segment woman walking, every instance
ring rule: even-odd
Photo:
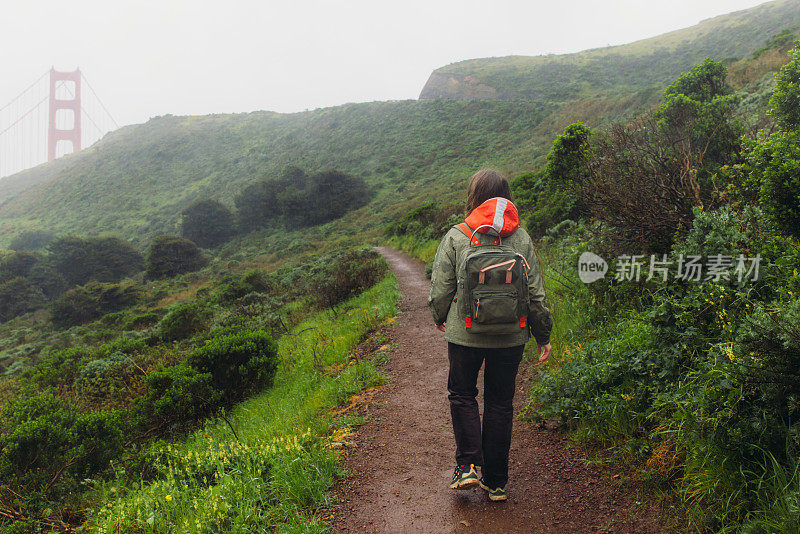
[[[516,377],[525,344],[532,333],[537,343],[541,363],[550,356],[550,335],[552,324],[538,261],[531,238],[520,226],[507,179],[497,171],[486,169],[473,174],[468,185],[465,221],[449,230],[438,247],[432,273],[429,304],[436,327],[445,333],[449,359],[448,396],[456,445],[456,467],[450,488],[459,490],[481,486],[492,501],[506,501],[505,489],[508,479],[508,462],[513,420],[513,403]],[[478,373],[484,362],[484,412],[482,425],[476,398]],[[482,477],[478,478],[476,467],[480,467]]]

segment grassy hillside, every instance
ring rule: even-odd
[[[39,184],[16,194],[9,188],[18,186],[20,178],[0,181],[0,198],[10,196],[0,206],[1,246],[22,229],[40,227],[59,233],[72,232],[87,234],[114,232],[141,242],[158,233],[174,230],[180,210],[194,199],[212,196],[228,203],[243,186],[255,179],[279,173],[286,165],[297,165],[309,171],[333,168],[362,176],[382,196],[406,197],[427,184],[462,178],[478,166],[492,164],[513,172],[532,166],[531,155],[543,152],[551,136],[537,131],[551,110],[546,106],[530,102],[429,102],[403,101],[354,104],[294,114],[264,112],[196,117],[157,117],[142,125],[126,127],[110,135],[89,150],[25,172],[26,181]]]
[[[514,56],[474,59],[451,64],[434,71],[421,94],[420,99],[437,98],[469,99],[473,95],[494,96],[498,98],[525,98],[549,102],[562,102],[580,98],[593,98],[618,94],[632,94],[654,87],[661,89],[679,74],[707,57],[722,59],[741,59],[752,54],[771,36],[785,29],[800,26],[800,0],[778,0],[749,9],[705,20],[694,26],[625,45],[594,49],[572,54],[535,56]]]

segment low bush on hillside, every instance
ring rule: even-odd
[[[158,334],[163,341],[177,341],[185,339],[195,334],[208,328],[214,312],[202,303],[198,302],[189,302],[191,303],[179,304],[171,308],[167,314],[161,320],[158,326]]]
[[[10,242],[9,247],[11,250],[22,251],[31,251],[44,249],[47,245],[55,239],[55,235],[50,232],[43,230],[27,230],[19,233]]]
[[[145,267],[147,277],[151,279],[167,278],[183,273],[196,271],[207,265],[207,260],[194,242],[178,236],[163,235],[155,238],[150,245],[148,249]]]
[[[98,318],[105,314],[118,311],[136,304],[141,298],[143,293],[141,288],[131,283],[115,284],[107,283],[91,282],[83,286],[79,286],[67,291],[50,304],[51,319],[56,326],[67,327],[83,324]]]
[[[62,275],[70,286],[85,284],[90,281],[109,282],[119,282],[122,278],[135,274],[141,270],[143,265],[143,258],[136,249],[127,242],[117,237],[94,237],[86,238],[74,236],[58,237],[47,246],[49,263]]]
[[[363,178],[334,170],[325,170],[308,176],[303,170],[296,167],[288,167],[279,176],[255,182],[245,187],[235,199],[238,212],[239,224],[242,231],[248,231],[278,222],[288,228],[295,228],[321,224],[341,217],[345,214],[366,204],[370,197],[370,192]]]
[[[241,329],[221,329],[217,332],[212,332],[205,344],[191,353],[186,361],[201,373],[210,374],[212,386],[221,392],[226,403],[232,403],[262,388],[270,386],[277,367],[277,347],[270,335],[263,331],[249,331]]]
[[[181,235],[199,246],[206,248],[213,248],[226,242],[235,234],[234,218],[230,209],[220,202],[212,199],[202,199],[193,203],[183,210],[181,214]]]
[[[452,203],[445,204],[435,201],[431,201],[411,210],[404,216],[388,225],[383,232],[388,236],[412,236],[422,239],[439,239],[445,235],[449,229],[456,224],[463,222],[463,207]]]

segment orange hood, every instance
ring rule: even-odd
[[[473,231],[503,238],[511,235],[519,228],[519,218],[517,210],[513,203],[509,200],[501,197],[495,197],[484,202],[472,211],[464,221]]]

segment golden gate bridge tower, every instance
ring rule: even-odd
[[[0,109],[0,178],[4,177],[81,150],[88,147],[119,126],[90,84],[81,70],[63,71],[51,68]]]
[[[81,74],[79,69],[72,72],[60,72],[51,67],[49,74],[49,106],[47,144],[48,154],[48,162],[56,159],[58,142],[65,141],[71,143],[71,152],[81,151]],[[60,96],[57,90],[58,82],[62,82],[60,87],[67,87],[67,83],[71,84],[72,90],[63,91]],[[64,98],[63,92],[68,93],[68,97]],[[61,129],[59,124],[64,125]]]

